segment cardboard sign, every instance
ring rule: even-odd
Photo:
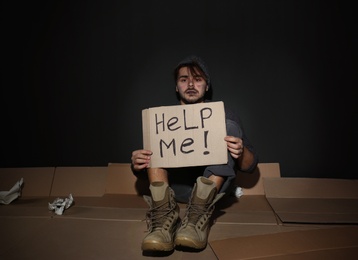
[[[151,157],[151,167],[155,168],[160,167],[164,168],[222,164],[228,163],[228,155],[227,146],[224,138],[226,135],[225,112],[223,102],[214,102],[184,105],[156,107],[142,110],[143,142],[144,149],[151,150],[153,153]]]

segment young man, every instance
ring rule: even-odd
[[[149,178],[151,196],[143,196],[150,208],[147,214],[149,232],[142,241],[142,251],[172,251],[175,246],[186,247],[200,250],[206,248],[210,225],[210,218],[214,209],[214,204],[224,195],[230,193],[238,169],[245,172],[251,172],[257,167],[258,159],[253,147],[245,135],[239,120],[226,106],[225,111],[227,135],[225,139],[229,155],[228,163],[224,165],[216,165],[176,168],[150,168],[149,164],[152,152],[144,149],[132,151],[132,171],[139,178]],[[191,56],[179,63],[173,72],[176,85],[176,92],[181,105],[209,102],[206,97],[211,93],[211,82],[207,67],[199,57]],[[176,201],[188,203],[185,216],[180,223],[179,217],[179,207]]]

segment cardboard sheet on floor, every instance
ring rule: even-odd
[[[264,183],[265,195],[268,201],[277,215],[283,223],[329,223],[354,224],[358,224],[358,180],[336,179],[312,178],[265,178]]]
[[[346,227],[342,227],[293,231],[270,234],[242,237],[213,241],[209,243],[219,260],[236,259],[354,259],[358,253],[358,227]]]

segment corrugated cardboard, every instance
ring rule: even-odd
[[[247,174],[239,183],[247,190],[241,198],[230,196],[219,201],[213,214],[214,222],[209,235],[209,243],[205,250],[198,252],[186,252],[178,250],[165,254],[146,254],[141,251],[140,244],[147,231],[145,218],[148,207],[141,195],[137,180],[130,170],[130,164],[110,164],[106,167],[59,167],[50,171],[43,169],[46,174],[40,175],[41,169],[0,169],[0,184],[5,186],[5,190],[10,188],[21,176],[27,181],[26,194],[7,205],[0,205],[0,232],[7,235],[0,236],[0,259],[41,259],[45,258],[58,259],[158,259],[158,257],[169,259],[193,259],[197,260],[228,259],[352,259],[357,255],[357,225],[351,224],[323,223],[310,223],[290,225],[281,221],[265,194],[264,185],[268,179],[273,179],[267,193],[274,199],[304,199],[312,208],[317,207],[317,202],[323,199],[347,201],[356,197],[354,184],[347,189],[346,181],[336,180],[313,180],[309,186],[307,180],[295,179],[283,180],[284,185],[274,176],[279,176],[279,164],[259,164],[258,171],[251,175]],[[60,217],[48,209],[48,203],[57,197],[67,197],[70,192],[74,197],[74,204]],[[347,216],[356,208],[345,207],[341,204],[342,214]],[[186,214],[186,204],[179,204],[181,218]],[[343,192],[329,193],[325,191],[340,188]],[[287,213],[297,214],[289,211],[292,202],[285,205]],[[310,186],[318,187],[317,189],[306,189]],[[148,188],[148,182],[141,187]],[[40,192],[35,188],[40,188],[45,190]],[[256,195],[247,195],[251,192]]]
[[[339,228],[328,228],[309,230],[304,230],[254,236],[241,237],[233,239],[228,239],[209,242],[219,260],[242,259],[331,259],[356,259],[358,252],[358,227],[341,227]]]
[[[149,182],[143,180],[137,179],[131,171],[130,164],[126,163],[108,163],[108,170],[106,182],[106,188],[105,193],[110,194],[137,194],[141,195],[145,194],[149,194]]]
[[[236,185],[242,188],[244,195],[264,195],[265,193],[263,183],[264,178],[280,178],[280,167],[279,163],[258,163],[257,167],[253,173],[246,173],[238,171],[236,179]]]
[[[197,104],[156,107],[142,110],[143,148],[153,152],[150,164],[151,167],[179,167],[205,165],[222,164],[227,163],[228,159],[227,146],[225,141],[226,131],[224,102],[210,102]]]
[[[264,178],[264,184],[266,197],[273,209],[283,223],[358,223],[358,180],[328,179],[306,178]]]
[[[53,185],[50,196],[68,196],[70,193],[74,196],[103,196],[105,193],[105,187],[107,176],[108,167],[57,167],[55,171],[55,175]]]
[[[0,191],[7,191],[12,188],[14,184],[22,178],[23,178],[22,196],[49,196],[52,186],[53,179],[54,177],[55,167],[40,167],[26,168],[20,167],[22,168],[0,168]]]
[[[106,194],[148,194],[149,190],[149,185],[148,181],[140,180],[135,177],[131,170],[129,163],[108,163],[108,172],[106,184]],[[252,173],[248,173],[240,172],[237,173],[236,184],[238,187],[242,188],[244,195],[264,195],[263,178],[280,177],[280,168],[279,163],[259,163],[256,170]]]

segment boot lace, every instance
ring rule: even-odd
[[[195,225],[199,222],[200,218],[203,217],[203,218],[200,222],[200,226],[204,225],[211,216],[214,209],[214,207],[212,203],[195,203],[189,202],[188,206],[187,207],[186,215],[183,221],[183,225],[188,225],[186,224],[191,223]]]
[[[174,217],[175,207],[176,207],[175,203],[166,202],[161,205],[152,207],[146,214],[146,220],[148,231],[150,232],[156,228],[163,228],[167,230],[171,227],[171,223],[173,223],[175,216]]]

